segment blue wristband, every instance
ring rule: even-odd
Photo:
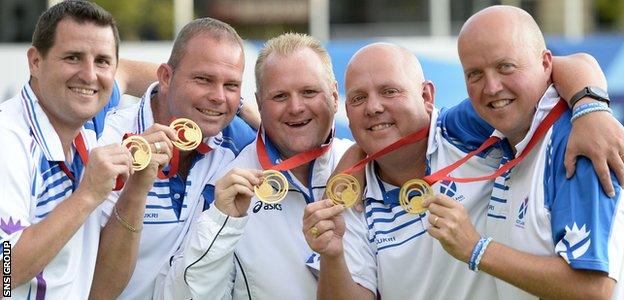
[[[477,272],[479,271],[479,267],[478,269],[481,260],[486,250],[486,249],[492,240],[492,238],[490,237],[488,237],[483,244],[475,261],[475,267],[473,271]]]
[[[483,245],[486,241],[487,239],[483,237],[481,237],[474,247],[470,258],[468,262],[468,265],[469,269],[475,271],[476,267],[476,262],[478,255],[480,252]]]
[[[606,103],[600,102],[593,102],[589,103],[585,103],[580,105],[576,108],[573,110],[573,114],[571,118],[571,122],[572,122],[580,117],[593,112],[602,111],[606,111],[612,114],[612,110],[610,109]]]

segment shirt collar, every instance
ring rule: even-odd
[[[536,105],[536,110],[531,123],[529,130],[523,139],[518,143],[515,146],[516,151],[515,156],[520,155],[525,148],[536,131],[541,122],[558,102],[560,98],[557,91],[552,83],[547,89],[543,95],[540,100]],[[494,130],[492,136],[498,137],[502,139],[505,138],[504,134],[498,130]]]
[[[20,94],[26,114],[24,116],[29,127],[33,135],[35,140],[39,145],[48,161],[65,161],[65,156],[60,139],[56,131],[50,122],[48,117],[40,105],[39,101],[31,88],[29,83],[26,83],[23,87]]]

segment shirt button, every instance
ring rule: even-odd
[[[179,198],[180,200],[180,196],[181,197],[179,193],[175,193],[174,195],[174,199],[178,200]]]

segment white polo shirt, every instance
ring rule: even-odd
[[[382,181],[378,175],[377,166],[372,162],[366,166],[365,213],[365,222],[347,222],[348,229],[346,236],[356,233],[367,238],[354,247],[345,245],[345,253],[359,252],[363,260],[348,263],[350,265],[366,265],[367,274],[358,274],[351,271],[353,277],[362,276],[367,278],[365,287],[374,292],[377,291],[382,299],[494,299],[496,295],[493,277],[482,272],[476,273],[470,270],[466,263],[457,260],[445,251],[439,241],[427,234],[428,222],[428,214],[407,214],[400,205],[398,196],[400,188]],[[479,119],[467,100],[456,107],[440,112],[436,110],[432,113],[427,152],[427,175],[449,165],[462,158],[469,152],[479,147],[493,129]],[[461,203],[466,209],[472,222],[478,231],[485,231],[487,204],[493,182],[489,181],[466,183],[457,183],[449,181],[442,181],[433,185],[434,194],[444,194]],[[450,174],[455,177],[473,177],[492,173],[498,164],[500,151],[495,149],[473,157]]]
[[[264,204],[253,196],[247,216],[240,218],[230,218],[211,205],[207,211],[203,212],[187,236],[183,252],[176,256],[170,273],[161,295],[156,291],[157,299],[257,299],[316,299],[317,280],[314,271],[305,264],[313,262],[312,253],[302,233],[303,212],[307,204],[320,199],[325,189],[326,181],[342,155],[353,142],[334,138],[330,150],[313,161],[309,178],[310,186],[305,186],[289,172],[282,172],[290,181],[290,188],[285,198],[279,204]],[[256,141],[243,150],[230,166],[225,169],[224,173],[233,167],[252,169],[262,169],[256,151]],[[279,162],[279,156],[273,144],[265,138],[268,155],[273,163]]]
[[[558,255],[565,259],[573,269],[600,271],[617,280],[620,276],[624,255],[624,210],[621,199],[621,188],[613,174],[612,179],[615,184],[616,197],[610,199],[603,191],[590,161],[584,157],[578,157],[575,175],[567,181],[563,160],[569,134],[571,130],[570,110],[563,114],[524,160],[508,172],[497,178],[490,202],[487,223],[487,235],[493,236],[494,240],[521,251],[537,255],[551,256]],[[528,134],[516,147],[520,154],[535,132],[536,128],[560,99],[556,91],[551,85],[540,101]],[[497,280],[497,286],[501,299],[537,299],[537,298],[501,280]],[[514,158],[515,155],[508,146],[502,163]],[[495,135],[503,137],[502,133],[495,131]]]
[[[168,179],[157,179],[148,194],[136,266],[130,280],[119,299],[152,299],[155,281],[159,273],[166,274],[172,254],[179,248],[192,220],[201,212],[205,202],[212,203],[214,186],[207,186],[206,182],[214,177],[221,168],[231,162],[247,144],[253,141],[255,134],[254,130],[237,117],[216,136],[203,139],[213,150],[205,154],[197,154],[185,181],[177,175]],[[125,133],[140,134],[155,123],[150,103],[151,96],[157,91],[158,83],[154,82],[147,90],[140,102],[126,108],[110,112],[107,116],[105,130],[98,143],[103,145],[121,142]],[[111,193],[106,204],[111,211],[119,196],[121,191]]]
[[[0,148],[0,171],[3,175],[0,179],[0,237],[2,242],[9,241],[13,248],[18,242],[24,228],[40,222],[60,203],[71,195],[76,188],[84,170],[84,165],[72,146],[72,159],[66,163],[60,139],[29,85],[25,84],[17,96],[0,104],[0,134],[3,144]],[[93,211],[74,235],[44,269],[35,278],[20,286],[12,286],[12,297],[18,299],[84,299],[88,297],[95,267],[101,227],[107,220],[100,206]],[[87,151],[96,145],[96,136],[93,120],[84,125],[81,131]],[[73,181],[60,169],[59,162],[64,162],[75,175],[77,181]]]

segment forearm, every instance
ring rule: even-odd
[[[137,259],[144,214],[147,191],[143,189],[136,189],[129,181],[114,207],[122,220],[118,220],[114,210],[100,235],[100,244],[93,281],[90,294],[90,299],[112,299],[119,296],[131,278]],[[126,228],[127,224],[133,228]],[[123,222],[128,222],[124,226]]]
[[[579,53],[566,56],[557,56],[553,57],[553,67],[552,78],[556,88],[561,96],[567,101],[576,93],[587,86],[598,86],[605,90],[607,89],[607,83],[606,78],[597,61],[590,55],[583,53]]]
[[[222,213],[213,206],[208,210],[203,212],[189,232],[188,238],[181,261],[184,266],[182,273],[182,279],[187,286],[194,299],[200,299],[210,296],[220,300],[228,291],[230,276],[234,268],[234,251],[238,242],[242,236],[243,230],[248,218],[233,218]]]
[[[245,103],[241,108],[239,115],[244,121],[252,127],[257,130],[259,128],[261,121],[260,115],[256,106],[249,103]]]
[[[24,229],[19,240],[13,249],[12,266],[12,282],[14,286],[19,286],[29,281],[44,269],[69,241],[83,224],[92,211],[97,207],[92,201],[84,198],[88,196],[81,194],[78,191],[60,203],[41,222],[32,225]]]
[[[528,254],[505,246],[493,241],[488,247],[479,265],[479,269],[543,299],[610,299],[615,282],[604,273],[592,271],[573,270],[561,257],[551,256],[546,257]]]
[[[348,268],[343,253],[339,257],[328,257],[321,255],[320,264],[320,272],[317,295],[317,299],[374,299],[374,295],[372,292],[358,284],[353,280]]]
[[[159,65],[155,63],[150,62],[127,60],[129,59],[119,59],[118,69],[115,77],[119,86],[120,90],[122,94],[128,94],[137,97],[141,97],[149,85],[157,80],[157,69]]]

